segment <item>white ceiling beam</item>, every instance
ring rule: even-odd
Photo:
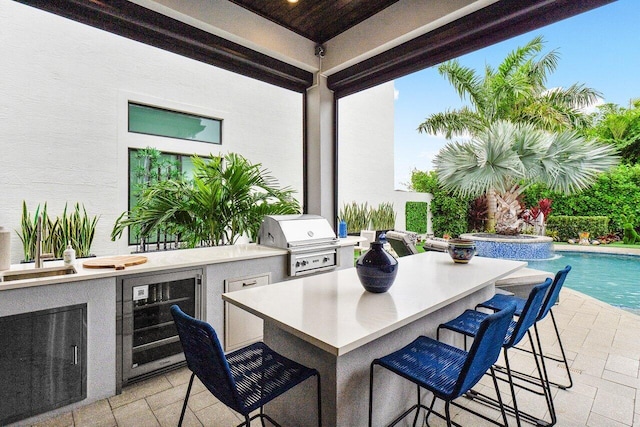
[[[494,3],[499,0],[401,0],[330,40],[326,44],[326,56],[323,60],[322,67],[323,74],[327,76],[399,45]]]
[[[228,40],[310,72],[316,72],[319,67],[319,59],[314,55],[315,43],[275,23],[249,11],[227,0],[130,0],[131,2]]]

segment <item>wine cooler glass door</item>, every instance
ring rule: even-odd
[[[176,303],[185,313],[200,319],[200,301],[202,274],[201,270],[190,271],[175,272],[146,276],[133,276],[122,280],[123,317],[122,352],[123,382],[161,370],[184,361],[181,344],[169,308]]]

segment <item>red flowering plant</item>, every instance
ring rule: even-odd
[[[536,228],[536,224],[537,225],[542,227],[542,230],[537,230],[539,233],[540,231],[544,232],[544,226],[549,215],[552,211],[551,205],[553,200],[545,198],[538,201],[538,204],[534,206],[527,209],[523,210],[521,217],[528,226]],[[542,224],[538,224],[537,220],[540,214],[542,214]]]

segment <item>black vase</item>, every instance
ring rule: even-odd
[[[356,268],[359,279],[365,290],[374,293],[381,293],[385,292],[390,288],[394,281],[397,273],[398,265],[398,261],[384,249],[381,242],[376,241],[370,244],[370,249],[356,261]]]

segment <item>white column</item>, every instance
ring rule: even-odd
[[[334,93],[327,88],[327,81],[325,77],[319,76],[317,84],[307,90],[306,103],[306,112],[307,126],[306,133],[307,141],[306,164],[307,194],[307,212],[324,216],[333,224],[335,212],[334,205],[335,198],[334,177],[336,172],[335,168],[334,121],[335,114]]]

